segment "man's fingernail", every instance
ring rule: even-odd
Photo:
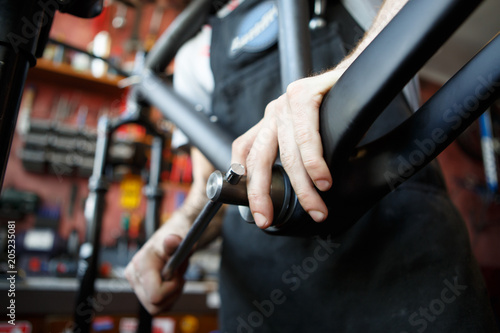
[[[329,189],[330,187],[330,182],[326,180],[319,180],[315,182],[316,187],[321,191],[325,191]]]
[[[315,222],[322,222],[325,218],[325,214],[319,211],[308,211],[309,214]]]
[[[262,228],[263,227],[267,224],[267,220],[265,216],[259,213],[254,213],[253,215],[256,225]]]

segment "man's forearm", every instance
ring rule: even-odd
[[[209,176],[213,170],[212,166],[197,149],[193,149],[191,153],[193,164],[193,182],[190,191],[181,207],[175,211],[166,223],[165,227],[169,230],[175,229],[183,236],[186,234],[196,218],[202,210],[208,199],[205,192],[206,184]],[[203,245],[211,241],[220,233],[222,211],[213,218],[208,226],[198,244]]]
[[[193,184],[191,187],[190,191],[182,205],[172,214],[166,223],[168,225],[171,227],[175,226],[178,230],[184,234],[186,234],[196,217],[201,211],[206,201],[200,188],[199,188]]]
[[[365,33],[365,34],[356,47],[338,66],[337,69],[347,69],[352,63],[385,27],[404,6],[409,0],[385,0],[380,9],[371,26]]]
[[[199,188],[196,189],[192,188],[183,205],[178,210],[173,213],[167,223],[171,227],[175,227],[176,230],[181,230],[183,235],[187,234],[197,216],[199,215],[208,200],[205,194],[199,191]],[[203,247],[216,238],[220,233],[220,229],[222,220],[224,205],[219,212],[213,217],[197,244],[197,248]]]

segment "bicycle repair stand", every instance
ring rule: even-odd
[[[165,141],[163,132],[149,120],[151,107],[138,103],[129,103],[135,99],[131,98],[127,104],[127,110],[124,116],[114,119],[110,119],[106,116],[100,117],[98,127],[98,134],[93,172],[89,180],[89,196],[87,200],[85,209],[87,221],[87,229],[86,240],[80,249],[80,257],[78,267],[78,276],[80,280],[80,288],[77,294],[73,332],[89,332],[94,310],[93,300],[95,281],[98,275],[99,254],[102,222],[105,205],[105,198],[108,188],[108,183],[105,176],[106,168],[108,164],[108,153],[113,133],[123,125],[134,124],[141,126],[153,137],[152,143],[148,184],[143,189],[147,202],[145,220],[145,235],[147,240],[160,225],[160,208],[163,197],[163,191],[160,186],[163,157],[162,157]],[[150,332],[152,328],[152,319],[148,312],[140,305],[138,332]]]

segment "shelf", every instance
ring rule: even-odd
[[[116,75],[109,75],[99,78],[94,77],[90,72],[80,72],[75,70],[68,64],[63,63],[59,64],[54,63],[42,58],[37,60],[36,66],[30,69],[28,73],[28,80],[34,80],[46,82],[57,85],[74,88],[87,91],[95,92],[103,95],[120,96],[123,91],[124,90],[118,87],[118,82],[124,78]]]
[[[74,308],[74,302],[79,286],[79,281],[74,278],[37,277],[16,280],[16,315],[44,315],[49,314],[72,315]],[[112,279],[95,279],[96,300],[102,299],[106,301],[103,314],[133,313],[137,307],[137,299],[127,281],[123,279],[116,278]],[[213,297],[218,297],[218,284],[214,281],[187,281],[182,295],[171,311],[176,312],[217,313],[219,303],[213,301]],[[0,291],[6,295],[9,287],[4,278],[0,283]],[[8,306],[8,297],[0,298],[0,305],[2,309]],[[46,302],[49,298],[52,302]]]

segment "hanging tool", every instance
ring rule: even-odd
[[[493,133],[490,109],[489,109],[480,116],[479,120],[479,124],[481,136],[481,146],[483,158],[483,162],[485,171],[486,183],[488,192],[489,200],[493,199],[498,191],[498,184],[497,167],[494,146],[494,137]]]
[[[125,42],[124,47],[125,52],[130,53],[134,53],[142,49],[142,47],[139,35],[140,25],[142,17],[143,11],[143,7],[142,3],[135,7],[135,15],[133,20],[132,31],[129,39]]]
[[[124,4],[118,2],[117,5],[115,16],[112,21],[112,24],[113,28],[118,29],[125,27],[126,23],[126,14],[127,16],[128,7]]]
[[[160,30],[161,25],[164,15],[166,8],[166,4],[162,3],[158,3],[155,7],[151,18],[147,36],[145,38],[144,45],[144,49],[147,53],[154,45],[158,37]]]

